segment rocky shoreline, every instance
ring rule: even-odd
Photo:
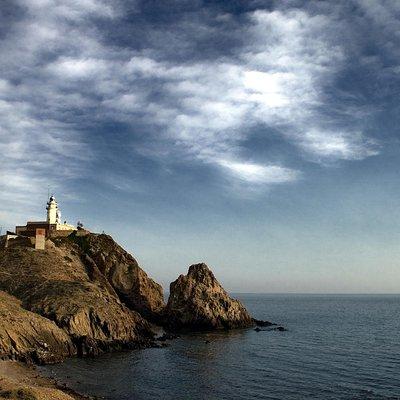
[[[178,332],[232,329],[273,325],[268,322],[253,319],[242,304],[228,295],[205,263],[190,265],[187,275],[182,275],[170,285],[170,297],[165,305],[162,287],[145,273],[132,255],[128,253],[108,235],[78,232],[65,237],[46,239],[46,250],[35,250],[24,238],[15,238],[5,249],[0,240],[0,360],[10,360],[38,364],[55,363],[72,356],[95,356],[101,353],[116,350],[166,346],[165,341],[176,338]],[[158,326],[166,332],[156,339],[155,331]]]
[[[0,248],[0,359],[12,359],[25,362],[44,363],[58,362],[67,357],[76,356],[93,356],[107,351],[160,346],[155,340],[153,325],[161,326],[169,332],[242,328],[254,326],[255,322],[241,303],[231,298],[222,287],[206,264],[195,264],[189,267],[188,275],[181,275],[175,282],[171,283],[168,304],[164,303],[162,287],[147,275],[140,267],[134,257],[117,244],[110,236],[103,234],[75,233],[65,237],[58,237],[46,240],[46,250],[35,250],[22,238],[14,239],[7,248]]]

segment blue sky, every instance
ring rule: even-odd
[[[206,1],[4,0],[1,5],[0,36],[0,152],[0,225],[9,229],[30,219],[43,219],[48,186],[55,193],[65,218],[74,223],[81,219],[90,230],[108,232],[135,255],[147,272],[166,287],[193,262],[206,261],[229,290],[247,292],[398,293],[400,244],[399,173],[400,3],[396,0],[297,1]]]

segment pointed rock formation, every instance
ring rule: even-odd
[[[231,298],[218,282],[211,271],[205,263],[190,265],[188,275],[180,275],[178,279],[170,284],[170,295],[166,310],[166,324],[170,330],[203,330],[228,329],[249,327],[254,325],[252,318],[242,304],[237,300]]]

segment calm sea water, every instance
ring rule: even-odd
[[[115,400],[184,399],[338,399],[400,399],[400,296],[361,296],[277,295],[236,295],[255,317],[281,323],[287,328],[288,332],[256,332],[252,329],[232,332],[188,335],[171,342],[170,347],[161,349],[149,349],[106,355],[93,359],[72,359],[60,365],[44,367],[44,371],[80,392]]]

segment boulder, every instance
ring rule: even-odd
[[[191,265],[187,275],[180,275],[178,279],[170,284],[170,296],[167,304],[166,313],[166,326],[172,330],[208,330],[242,328],[249,327],[254,325],[253,320],[243,305],[237,300],[231,298],[218,282],[211,271],[205,263]]]

